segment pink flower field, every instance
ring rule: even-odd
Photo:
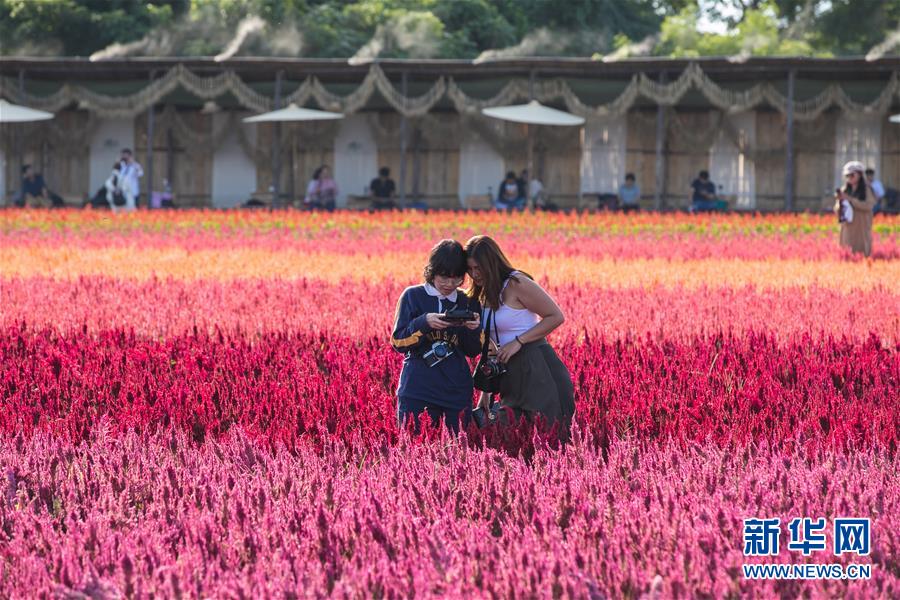
[[[831,216],[404,213],[141,212],[125,215],[33,210],[0,212],[0,598],[298,598],[302,597],[619,598],[900,598],[900,218],[876,216],[873,258],[859,259],[840,250]],[[525,425],[483,432],[472,426],[458,437],[426,427],[418,437],[397,429],[394,395],[402,359],[388,344],[394,307],[403,288],[419,281],[429,247],[444,236],[464,240],[476,233],[489,233],[558,300],[568,320],[550,339],[573,375],[577,409],[572,440],[565,445]],[[868,565],[867,579],[754,579],[745,575],[745,565]],[[768,556],[745,556],[745,519],[781,519],[780,549]],[[831,523],[840,518],[869,518],[870,552],[834,554],[838,539]],[[805,554],[789,547],[789,520],[825,518],[825,549]]]

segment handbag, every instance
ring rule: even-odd
[[[506,371],[505,365],[493,358],[488,358],[488,352],[490,341],[490,330],[492,319],[494,322],[494,330],[497,334],[496,322],[494,317],[492,309],[485,324],[485,339],[480,357],[476,365],[473,377],[473,384],[476,389],[491,393],[496,393],[500,391],[501,380]]]

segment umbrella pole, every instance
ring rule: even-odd
[[[280,181],[281,163],[280,148],[281,126],[280,122],[274,122],[272,132],[272,163],[271,167],[272,177],[272,188],[273,192],[271,208],[280,208]],[[274,105],[275,110],[281,109],[281,98],[282,76],[283,71],[279,70],[276,74]]]
[[[534,128],[530,125],[526,124],[527,144],[526,168],[528,173],[527,179],[525,183],[526,193],[526,207],[530,206],[532,200],[532,196],[530,186],[530,182],[536,177],[533,171],[534,165]]]
[[[17,168],[14,174],[14,181],[17,181],[17,190],[22,190],[22,182],[23,176],[22,169],[25,163],[24,148],[24,134],[22,130],[22,124],[15,128],[15,151],[18,162]],[[24,99],[25,87],[24,81],[25,73],[24,68],[19,70],[18,77],[18,86],[20,94]],[[22,191],[22,199],[24,202],[24,191]]]
[[[400,119],[400,155],[399,178],[399,198],[401,208],[406,208],[406,182],[407,160],[407,118],[405,114],[401,112]],[[406,71],[402,72],[401,89],[405,103],[408,91],[408,76]]]
[[[148,108],[147,117],[147,128],[146,132],[147,138],[147,180],[145,200],[147,209],[152,209],[152,199],[154,183],[153,184],[154,170],[154,138],[155,134],[154,109],[154,105],[152,102]],[[151,85],[154,78],[155,72],[151,70],[149,77]]]

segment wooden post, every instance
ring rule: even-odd
[[[665,190],[666,180],[665,158],[666,134],[666,118],[665,107],[662,105],[658,105],[657,110],[656,135],[655,160],[655,183],[654,204],[655,210],[664,210],[666,206]],[[660,75],[660,83],[665,84],[667,80],[667,75],[664,70]]]
[[[796,69],[791,69],[788,73],[788,79],[786,121],[786,145],[785,168],[785,198],[784,207],[786,211],[794,211],[794,205],[794,102]]]
[[[400,125],[400,160],[399,183],[399,194],[400,206],[406,208],[406,184],[407,150],[407,135],[408,121],[406,115],[401,112]],[[404,109],[408,90],[408,73],[403,71],[401,81],[401,92],[404,98]]]
[[[274,122],[272,133],[272,188],[273,192],[272,201],[272,208],[280,208],[280,185],[281,163],[280,148],[281,126],[280,122]],[[274,102],[274,110],[280,109],[283,70],[279,70],[276,75]]]
[[[166,156],[167,162],[166,167],[167,179],[170,186],[174,189],[174,178],[175,148],[174,135],[171,122],[166,133]]]
[[[18,162],[14,176],[18,190],[22,193],[22,201],[24,201],[24,192],[21,184],[23,177],[22,169],[25,163],[24,152],[24,141],[23,126],[20,124],[15,130],[15,151]],[[25,69],[20,69],[18,75],[18,86],[20,94],[24,95],[25,89],[24,79],[25,77]]]
[[[413,156],[412,177],[412,192],[413,200],[417,201],[420,196],[419,184],[420,164],[421,159],[420,155],[421,137],[422,137],[419,128],[414,128],[412,138],[412,152]]]
[[[529,207],[531,200],[531,195],[530,182],[535,176],[533,163],[534,159],[535,127],[530,125],[526,124],[527,151],[526,158],[526,169],[528,173],[528,178],[525,183],[526,191],[525,207]],[[531,69],[529,73],[529,103],[535,99],[535,79],[536,73],[535,69]]]
[[[154,107],[152,103],[148,108],[147,121],[147,174],[146,195],[145,197],[147,209],[152,209],[152,202],[154,166]],[[151,71],[149,76],[150,84],[152,84],[155,72]]]

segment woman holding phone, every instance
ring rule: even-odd
[[[397,414],[401,428],[411,416],[418,430],[418,417],[424,410],[434,424],[442,419],[452,432],[458,431],[460,413],[465,427],[471,415],[473,386],[471,372],[466,358],[480,354],[483,339],[480,324],[480,305],[457,288],[464,280],[467,268],[466,256],[462,245],[454,240],[444,239],[432,248],[423,275],[425,283],[405,289],[398,302],[391,342],[393,348],[405,355],[397,392],[398,401]]]
[[[565,426],[574,413],[574,387],[568,370],[545,338],[565,321],[563,312],[546,291],[527,274],[514,269],[496,242],[488,236],[475,236],[466,243],[466,252],[470,276],[473,283],[468,295],[485,307],[483,320],[490,336],[498,347],[496,359],[506,365],[507,372],[501,375],[499,392],[502,406],[510,407],[516,416],[530,418],[539,414],[550,424],[561,422]],[[478,406],[488,408],[489,394],[483,393]]]
[[[873,211],[876,201],[875,195],[865,176],[865,168],[861,162],[851,161],[846,164],[843,169],[843,175],[846,183],[843,188],[836,189],[834,211],[838,214],[840,225],[840,244],[855,253],[860,253],[867,257],[871,255],[872,241]]]

